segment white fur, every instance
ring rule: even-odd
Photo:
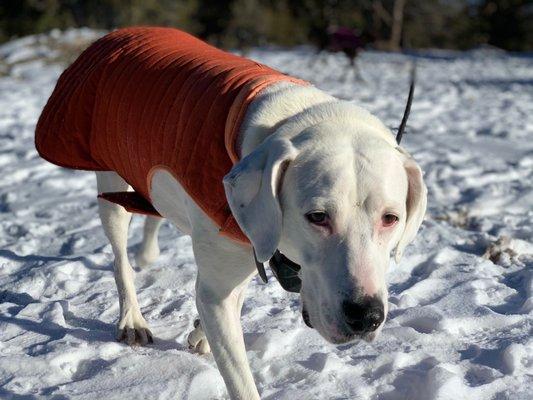
[[[409,155],[397,147],[392,135],[378,119],[355,105],[338,100],[314,88],[283,83],[269,88],[257,97],[248,110],[239,138],[242,159],[224,179],[227,198],[236,219],[253,244],[259,260],[266,261],[277,248],[303,267],[301,299],[313,325],[327,340],[339,343],[354,339],[348,332],[339,307],[344,300],[376,295],[387,304],[385,277],[391,251],[395,248],[398,260],[406,246],[414,237],[421,223],[426,208],[426,191],[419,168]],[[169,173],[162,169],[155,172],[151,184],[151,197],[155,208],[184,232],[191,235],[198,269],[196,288],[197,306],[201,322],[189,336],[189,344],[200,352],[212,351],[232,399],[259,399],[258,393],[247,361],[241,325],[239,320],[246,286],[256,272],[251,248],[220,235],[217,228]],[[148,331],[137,302],[133,282],[133,274],[126,255],[127,225],[131,216],[119,206],[100,200],[100,213],[103,225],[115,253],[115,272],[121,307],[119,334],[126,328],[126,340],[134,333],[142,344]],[[137,259],[141,264],[150,263],[158,253],[156,237],[160,222],[148,220],[143,244]],[[125,190],[127,184],[114,173],[97,173],[99,192]],[[332,230],[325,230],[309,224],[304,214],[315,209],[325,209],[331,214]],[[401,219],[394,228],[386,231],[379,229],[382,213],[387,210],[396,212]],[[372,340],[380,329],[364,338]]]

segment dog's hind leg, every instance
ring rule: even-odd
[[[163,218],[151,216],[147,216],[144,225],[143,240],[139,249],[135,256],[136,264],[140,267],[144,267],[154,262],[158,258],[160,251],[158,241],[158,235],[159,229],[163,221]]]
[[[128,260],[127,249],[128,229],[131,218],[131,213],[127,212],[123,207],[103,199],[98,199],[99,212],[103,228],[111,244],[115,258],[114,263],[114,274],[119,296],[120,314],[117,335],[117,339],[126,342],[131,345],[138,344],[145,344],[153,341],[152,336],[147,324],[140,311],[134,285],[134,272]],[[98,193],[124,191],[128,190],[128,185],[120,176],[113,172],[96,172]]]
[[[200,354],[205,354],[212,352],[199,318],[194,321],[194,329],[188,336],[187,340],[190,347]],[[239,294],[237,302],[237,309],[236,311],[238,315],[241,315],[241,311],[243,306],[245,296],[245,292],[243,289]]]
[[[187,340],[189,345],[191,349],[194,349],[197,353],[202,354],[208,354],[211,350],[204,331],[202,327],[200,319],[196,319],[194,322],[194,329],[188,336]]]

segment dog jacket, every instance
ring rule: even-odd
[[[253,61],[219,50],[184,32],[169,28],[146,28],[141,27],[117,30],[105,36],[90,46],[61,76],[38,121],[35,140],[37,150],[44,159],[60,166],[77,169],[99,171],[115,171],[133,188],[135,192],[102,194],[101,197],[122,205],[131,212],[158,214],[151,205],[150,196],[151,175],[158,168],[164,168],[176,178],[188,194],[215,223],[223,234],[241,242],[249,242],[232,216],[226,200],[222,179],[239,157],[236,148],[236,139],[247,108],[257,94],[269,85],[281,81],[305,83]]]

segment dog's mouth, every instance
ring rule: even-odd
[[[346,331],[340,332],[339,331],[331,335],[326,339],[333,344],[338,345],[348,344],[352,344],[362,340],[366,342],[372,342],[377,336],[375,332],[369,333],[355,333]]]
[[[304,322],[308,327],[313,329],[313,325],[311,324],[309,315],[306,309],[304,308],[302,308],[302,317]]]
[[[353,343],[359,340],[362,340],[366,342],[373,342],[375,339],[377,335],[374,331],[370,333],[356,334],[351,334],[344,336],[337,337],[335,340],[338,344],[346,344]]]

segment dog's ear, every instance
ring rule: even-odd
[[[395,251],[395,262],[399,262],[407,245],[413,241],[421,225],[426,211],[427,201],[427,189],[423,181],[422,172],[419,166],[409,154],[398,146],[398,150],[405,156],[404,166],[408,180],[408,191],[406,203],[407,216],[404,230],[400,238]]]
[[[223,180],[226,196],[233,215],[241,228],[250,240],[255,250],[257,259],[261,262],[265,262],[271,258],[278,246],[280,239],[282,227],[282,214],[278,196],[282,181],[284,172],[289,162],[295,158],[297,151],[288,139],[272,137],[266,140],[255,150],[236,164]]]

